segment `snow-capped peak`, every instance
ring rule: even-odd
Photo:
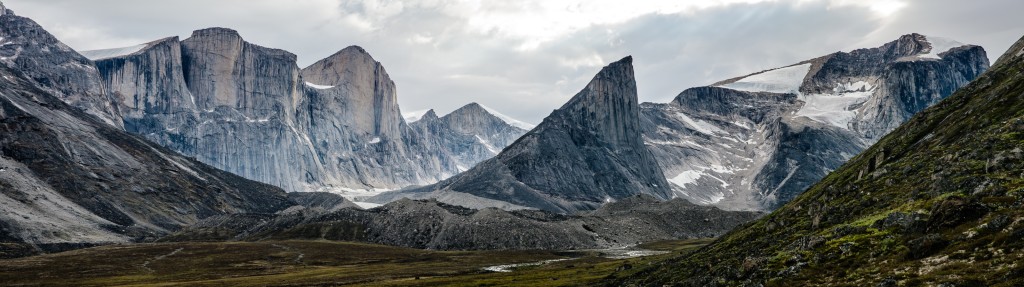
[[[511,117],[503,114],[495,110],[484,105],[480,104],[480,105],[484,110],[512,126],[527,130],[532,130],[536,125],[521,121]]]
[[[412,123],[417,121],[421,119],[427,112],[431,110],[432,109],[421,109],[423,110],[418,110],[410,112],[402,113],[403,117],[407,123]]]
[[[919,54],[918,57],[925,58],[940,59],[939,54],[950,50],[954,48],[965,46],[966,44],[947,38],[941,37],[937,37],[929,36],[925,35],[925,39],[931,45],[931,49],[927,53]]]
[[[811,66],[810,62],[766,71],[747,76],[730,83],[719,85],[721,87],[742,91],[755,92],[788,93],[798,93],[801,85],[809,72]]]
[[[148,46],[148,44],[141,44],[137,45],[119,48],[101,49],[97,50],[81,51],[80,54],[93,61],[123,56],[133,54],[138,52]]]

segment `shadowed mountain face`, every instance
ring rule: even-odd
[[[771,210],[786,203],[917,112],[937,102],[976,77],[988,67],[987,56],[982,48],[937,37],[909,34],[880,47],[835,53],[789,66],[722,81],[711,86],[686,89],[668,104],[645,103],[641,107],[643,134],[676,194],[692,202],[739,210]]]
[[[571,212],[594,209],[603,203],[639,194],[645,194],[664,200],[672,197],[669,188],[654,158],[644,145],[640,132],[639,112],[631,56],[603,68],[585,88],[567,103],[547,117],[544,121],[493,158],[482,162],[470,170],[431,186],[383,194],[372,200],[386,202],[402,197],[423,198],[437,198],[454,204],[472,207],[497,206],[494,200],[513,204],[504,208],[535,208],[558,212]]]
[[[110,124],[99,105],[79,105],[83,103],[104,103],[104,95],[87,92],[102,87],[97,69],[81,56],[54,39],[31,20],[11,15],[8,10],[0,19],[4,39],[18,39],[19,43],[35,43],[18,47],[16,55],[5,58],[0,67],[0,205],[0,256],[11,256],[95,244],[126,242],[161,236],[209,216],[243,212],[275,212],[290,205],[283,191],[278,188],[248,180],[211,167],[125,132]],[[10,27],[36,32],[11,37]],[[45,83],[46,79],[60,79],[60,91]],[[61,67],[78,67],[74,77],[67,76],[70,71]],[[69,101],[74,107],[62,102],[73,95],[80,101]],[[29,53],[29,48],[53,53]]]
[[[699,251],[657,264],[627,280],[610,284],[709,286],[758,285],[797,286],[829,286],[849,284],[867,286],[1017,286],[1024,284],[1024,268],[1019,263],[1024,253],[1024,197],[1021,171],[1024,167],[1024,61],[1024,41],[1023,37],[987,71],[975,80],[934,106],[919,113],[792,201],[769,215],[734,231]]]

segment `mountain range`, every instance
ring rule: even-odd
[[[709,204],[732,210],[772,210],[789,201],[918,112],[946,97],[975,78],[989,67],[988,58],[983,48],[938,37],[909,34],[879,47],[834,53],[788,66],[721,81],[709,86],[686,89],[668,104],[645,103],[641,107],[644,138],[678,196],[699,204]]]
[[[1024,39],[1021,38],[978,78],[939,103],[919,113],[803,193],[771,214],[733,231],[700,250],[653,264],[630,278],[609,281],[608,285],[745,286],[769,285],[786,286],[1019,286],[1024,283],[1024,268],[1019,264],[1024,246],[1022,175],[1024,156],[1021,147],[1024,135]]]

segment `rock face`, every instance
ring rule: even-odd
[[[677,196],[701,204],[710,204],[732,210],[771,210],[789,201],[917,112],[937,102],[976,77],[989,66],[983,48],[936,37],[911,34],[877,48],[840,52],[785,67],[722,81],[711,86],[687,89],[668,104],[643,104],[641,110],[645,140],[664,171]]]
[[[56,96],[63,101],[84,111],[115,127],[121,127],[121,119],[116,106],[101,85],[100,76],[95,66],[89,60],[62,43],[36,23],[30,19],[15,15],[12,11],[0,6],[0,63],[20,71],[38,87]]]
[[[404,199],[370,210],[344,209],[329,213],[308,212],[272,215],[237,214],[213,217],[163,239],[167,241],[211,240],[313,239],[337,239],[365,241],[404,247],[450,250],[523,249],[565,250],[622,247],[656,240],[702,238],[719,236],[733,227],[756,218],[760,214],[756,212],[728,212],[712,207],[698,206],[681,199],[662,202],[648,196],[634,196],[604,206],[588,215],[568,216],[540,211],[507,211],[495,208],[474,210],[433,201],[416,201]]]
[[[567,103],[547,117],[542,123],[493,158],[482,162],[469,170],[431,186],[382,194],[372,200],[378,202],[387,202],[403,197],[422,198],[426,197],[457,200],[445,202],[465,206],[478,207],[490,205],[489,199],[510,203],[519,207],[534,208],[557,212],[572,212],[595,209],[604,203],[640,194],[645,194],[664,200],[671,198],[671,191],[650,151],[645,147],[640,132],[639,112],[631,56],[603,68],[585,88]],[[445,196],[454,192],[461,196]],[[469,203],[458,200],[473,201]]]
[[[7,248],[27,245],[32,252],[57,250],[95,244],[126,242],[161,236],[209,216],[246,212],[275,212],[291,204],[281,189],[242,178],[198,162],[115,127],[86,107],[85,112],[61,101],[74,94],[89,103],[90,91],[102,91],[103,84],[91,63],[59,43],[41,29],[12,38],[6,31],[4,39],[17,39],[18,43],[33,43],[37,46],[16,48],[16,59],[6,59],[0,67],[0,150],[0,239],[0,253],[8,255]],[[0,17],[3,29],[29,27],[32,21],[7,14]],[[74,71],[93,71],[93,76],[72,73]],[[78,87],[78,81],[93,80]],[[48,50],[53,54],[38,53]]]
[[[701,250],[653,264],[622,281],[604,283],[617,286],[740,286],[772,285],[785,286],[829,286],[849,284],[868,286],[918,285],[923,286],[1015,286],[1024,284],[1024,276],[1018,263],[1024,252],[1024,207],[1024,193],[1020,192],[1024,155],[1021,148],[1024,104],[1024,59],[1020,50],[1024,43],[1023,37],[985,73],[947,98],[920,112],[789,203],[760,219],[734,231]]]
[[[233,30],[222,28],[197,30],[187,39],[168,38],[133,47],[84,52],[96,61],[106,88],[117,100],[123,115],[126,130],[214,166],[247,178],[279,186],[288,191],[346,191],[356,189],[393,189],[409,185],[430,183],[458,172],[457,161],[435,141],[426,139],[403,121],[397,102],[395,87],[383,67],[360,47],[349,47],[304,69],[297,68],[295,55],[281,50],[262,47],[246,42]]]
[[[464,171],[482,161],[494,156],[528,131],[512,125],[491,113],[484,107],[476,103],[471,103],[439,118],[431,109],[418,120],[410,124],[415,129],[430,140],[438,142],[441,147],[454,157],[458,164],[459,171]]]

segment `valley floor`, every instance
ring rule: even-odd
[[[23,258],[0,260],[0,281],[3,285],[28,286],[116,286],[139,285],[182,286],[307,286],[366,285],[385,286],[460,285],[469,286],[492,285],[555,286],[586,285],[611,276],[627,276],[639,267],[662,257],[673,256],[709,244],[711,239],[667,241],[641,245],[642,249],[668,251],[664,254],[637,258],[611,259],[600,251],[431,251],[361,243],[327,241],[210,242],[157,243],[105,246]],[[491,272],[483,269],[492,266],[536,262],[563,259],[545,264],[515,268],[510,272]]]

